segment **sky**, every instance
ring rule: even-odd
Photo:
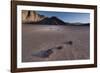
[[[39,14],[49,17],[55,16],[64,21],[64,22],[75,23],[79,23],[77,22],[82,23],[90,23],[90,14],[88,13],[81,13],[77,12],[79,13],[73,12],[59,12],[45,11],[37,11]]]

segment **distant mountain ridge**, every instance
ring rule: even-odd
[[[89,26],[91,24],[89,23],[67,23],[67,25],[70,25],[73,26],[71,25],[76,26]]]
[[[69,25],[82,26],[89,26],[90,23],[74,23],[64,22],[64,21],[60,19],[55,16],[49,17],[47,17],[43,15],[38,14],[36,11],[29,11],[23,10],[22,13],[22,23],[25,24],[33,24],[33,25],[37,24],[38,26],[38,24],[47,25]]]

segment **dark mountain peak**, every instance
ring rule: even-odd
[[[55,16],[52,16],[50,19],[58,21],[60,21],[65,22],[59,18]]]
[[[51,19],[58,19],[56,16],[52,16]]]
[[[66,23],[60,19],[54,16],[53,16],[49,18],[46,18],[42,20],[39,22],[40,24],[53,25],[65,25]]]

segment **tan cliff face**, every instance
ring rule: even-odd
[[[34,22],[32,23],[37,22],[42,20],[47,17],[44,16],[39,14],[35,11],[33,11],[23,10],[22,13],[22,23],[30,23]]]

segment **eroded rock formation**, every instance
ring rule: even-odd
[[[38,22],[47,17],[44,16],[39,14],[35,11],[33,11],[23,10],[22,13],[22,23],[33,23]]]

